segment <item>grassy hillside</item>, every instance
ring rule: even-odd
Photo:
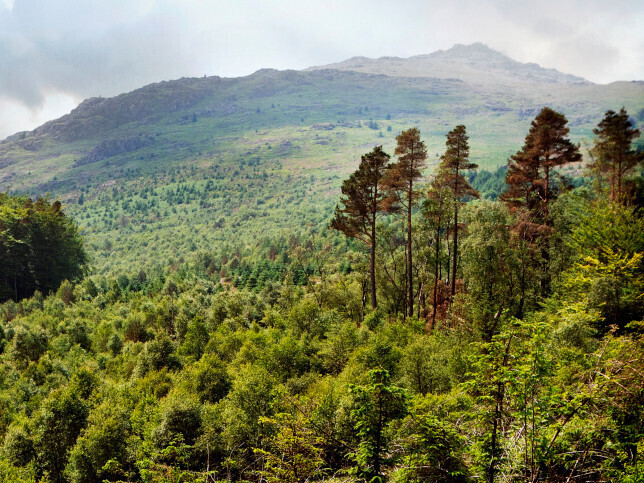
[[[397,132],[417,125],[429,149],[429,177],[444,148],[445,135],[455,124],[467,124],[472,159],[485,169],[494,170],[520,147],[532,119],[544,104],[567,114],[573,141],[587,141],[606,109],[624,106],[635,115],[644,109],[644,83],[618,83],[600,87],[532,66],[527,71],[542,73],[526,80],[526,68],[519,69],[519,80],[510,81],[516,61],[499,62],[500,54],[474,46],[438,55],[442,69],[419,71],[395,71],[388,61],[363,62],[370,72],[355,72],[349,67],[298,72],[263,70],[242,79],[192,78],[154,84],[113,98],[89,98],[69,114],[29,132],[19,133],[0,143],[0,189],[60,198],[87,234],[95,266],[101,271],[114,272],[159,262],[197,250],[209,250],[225,241],[252,243],[264,237],[280,237],[324,226],[338,197],[341,180],[358,165],[360,156],[381,143],[392,155]],[[424,59],[411,58],[404,65],[430,65]],[[467,81],[448,77],[450,66]],[[465,75],[463,65],[479,76]]]

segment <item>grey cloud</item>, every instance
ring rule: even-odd
[[[644,77],[642,51],[644,3],[625,0],[587,0],[524,2],[513,0],[400,0],[395,6],[388,0],[331,0],[327,2],[228,0],[14,0],[11,12],[0,1],[0,97],[15,99],[37,110],[52,93],[62,93],[77,99],[98,95],[111,96],[153,82],[186,76],[216,75],[229,76],[247,75],[262,67],[299,68],[340,61],[355,55],[376,57],[390,55],[405,57],[451,47],[455,43],[483,42],[523,62],[533,61],[593,80],[607,81],[622,77]]]
[[[101,94],[110,95],[170,76],[180,76],[187,70],[191,70],[195,62],[181,46],[181,33],[170,17],[152,14],[137,16],[130,10],[125,9],[124,15],[134,14],[125,22],[102,25],[97,19],[114,17],[113,13],[104,9],[75,11],[75,7],[84,2],[63,2],[56,8],[39,9],[33,0],[16,0],[11,16],[5,10],[0,19],[0,49],[0,64],[8,67],[0,70],[0,93],[33,106],[41,105],[45,91],[65,92],[82,97]]]

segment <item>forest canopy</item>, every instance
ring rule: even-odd
[[[79,271],[47,289],[34,274],[32,287],[50,292],[0,304],[0,482],[294,482],[362,483],[407,482],[641,482],[644,470],[644,227],[641,166],[599,170],[591,165],[595,178],[575,190],[562,174],[579,160],[579,147],[569,141],[566,116],[546,108],[535,118],[522,148],[511,157],[508,168],[480,180],[500,194],[498,201],[478,199],[476,158],[464,125],[455,126],[447,135],[439,169],[428,173],[420,130],[413,128],[400,135],[396,163],[377,145],[344,182],[335,214],[321,230],[312,224],[305,233],[229,243],[171,261],[164,270],[146,272],[140,265],[111,278],[95,273],[79,279],[87,262],[76,226],[60,210],[60,203],[4,195],[2,202],[3,269],[54,267],[52,248],[63,239]],[[10,281],[3,275],[9,298],[17,298]]]

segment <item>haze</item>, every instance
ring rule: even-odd
[[[644,3],[623,0],[610,2],[584,0],[525,2],[506,0],[461,0],[448,2],[405,0],[399,2],[375,1],[346,1],[310,2],[285,0],[268,2],[250,1],[146,0],[135,1],[39,0],[0,0],[0,139],[18,131],[30,130],[47,121],[67,113],[86,97],[116,95],[154,82],[188,76],[218,75],[228,77],[245,76],[261,68],[298,69],[341,61],[356,55],[372,57],[389,56],[407,57],[449,48],[456,43],[482,42],[520,62],[533,62],[600,83],[644,78]]]

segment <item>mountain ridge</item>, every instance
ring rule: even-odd
[[[353,57],[344,61],[327,65],[310,67],[304,70],[316,70],[330,68],[338,70],[351,70],[366,73],[373,73],[377,70],[387,70],[394,76],[416,76],[446,78],[458,78],[466,82],[507,83],[524,83],[543,82],[567,84],[594,85],[581,77],[561,72],[555,69],[542,67],[535,63],[521,63],[481,43],[468,44],[455,44],[452,48],[427,54],[420,54],[406,58],[396,57],[381,57],[374,59],[362,56]]]

